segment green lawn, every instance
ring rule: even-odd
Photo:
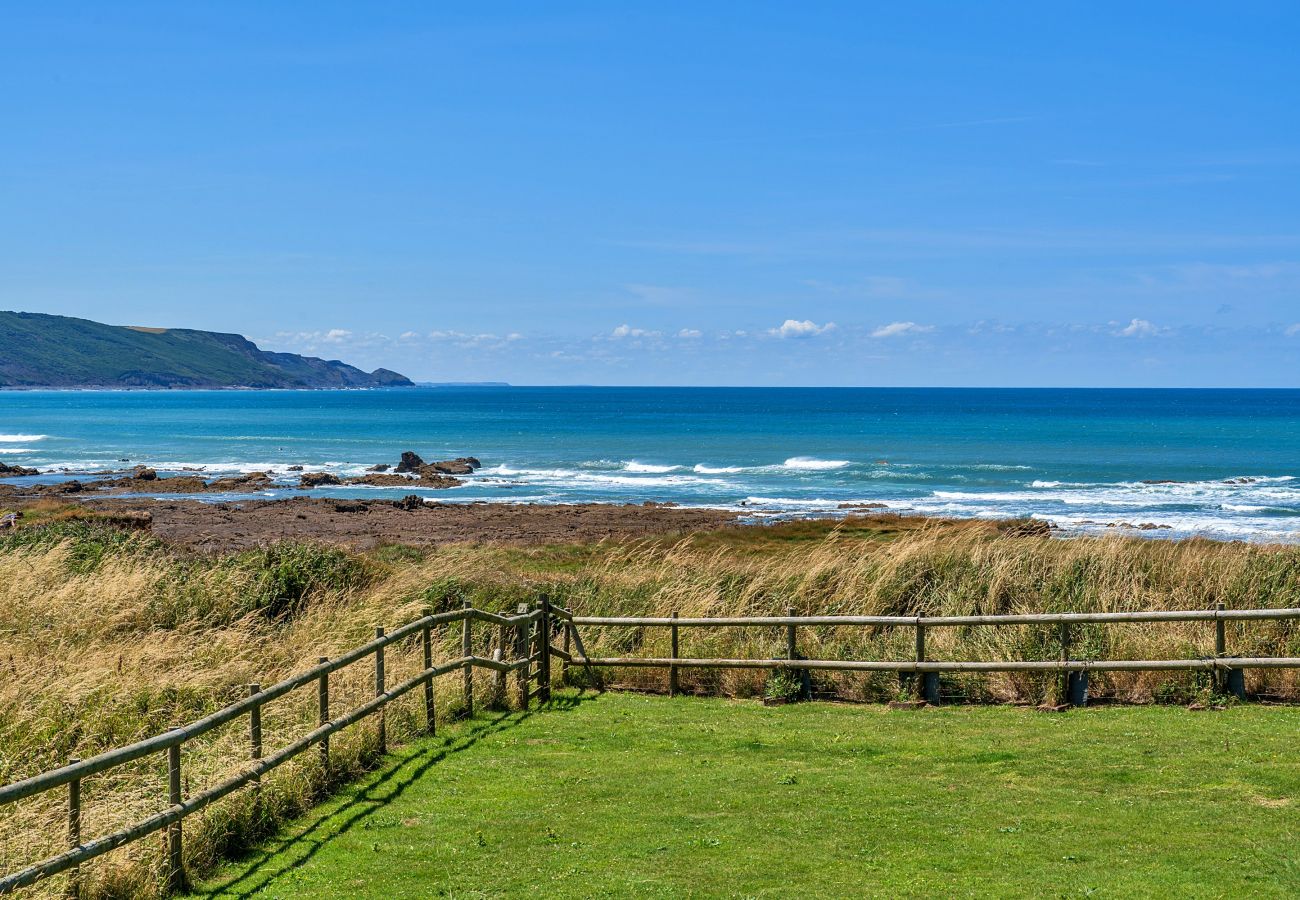
[[[202,887],[201,896],[425,898],[510,897],[1181,896],[1300,896],[1300,708],[1245,706],[1219,712],[1193,712],[1177,707],[1110,707],[1055,714],[992,705],[894,712],[880,707],[815,704],[765,708],[755,702],[613,694],[558,697],[550,710],[480,718],[394,755],[389,766],[280,834],[262,853],[229,866]]]

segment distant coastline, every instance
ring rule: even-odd
[[[0,389],[55,390],[172,390],[345,389],[414,386],[409,377],[382,367],[369,373],[341,361],[262,350],[242,335],[193,330],[109,325],[83,319],[35,313],[0,311]]]

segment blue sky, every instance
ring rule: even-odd
[[[1300,6],[1292,3],[674,3],[566,4],[9,4],[0,43],[0,308],[68,314],[111,322],[240,331],[267,347],[392,367],[419,379],[612,384],[711,384],[1300,386],[1300,59]]]

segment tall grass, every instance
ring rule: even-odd
[[[161,731],[243,697],[249,682],[268,684],[366,641],[377,624],[393,626],[416,617],[424,606],[510,609],[547,591],[555,601],[583,613],[610,615],[748,615],[784,613],[947,614],[1206,608],[1221,601],[1231,608],[1300,605],[1300,548],[1116,538],[1055,540],[982,525],[926,524],[895,533],[883,527],[803,525],[736,533],[597,545],[520,548],[468,545],[423,552],[390,547],[365,555],[307,545],[284,545],[219,557],[188,556],[150,539],[73,521],[19,532],[0,541],[0,781],[6,782]],[[199,870],[251,840],[329,789],[312,753],[268,778],[257,810],[240,794],[186,825],[188,862]],[[1075,655],[1093,658],[1154,658],[1205,655],[1214,647],[1211,624],[1089,626],[1075,632]],[[165,777],[158,757],[86,781],[86,836],[99,834],[163,808]],[[1034,627],[933,629],[928,642],[932,659],[1052,658],[1058,653],[1054,632]],[[62,798],[57,792],[10,807],[0,823],[0,870],[9,871],[61,850]],[[913,652],[911,629],[812,628],[800,632],[800,650],[816,658],[905,659]],[[159,891],[160,840],[145,841],[87,866],[90,896],[153,896]],[[195,791],[237,770],[247,755],[245,723],[235,722],[185,750],[187,788]],[[682,653],[693,656],[781,655],[784,644],[778,629],[683,630]],[[1135,702],[1186,699],[1206,687],[1192,675],[1114,674],[1093,682],[1093,692]],[[1054,678],[1011,674],[951,679],[945,689],[974,700],[1041,702],[1055,691]],[[310,730],[315,721],[314,694],[300,690],[266,709],[263,728],[268,753]],[[1289,622],[1229,626],[1229,650],[1244,655],[1300,655],[1300,632]],[[585,629],[585,646],[593,655],[668,654],[666,629]],[[819,693],[855,699],[887,699],[899,691],[893,675],[825,675],[815,678]],[[683,671],[686,689],[752,697],[765,689],[762,672]],[[363,723],[333,741],[338,778],[373,762],[372,729]],[[365,661],[334,677],[335,710],[360,703],[374,688]],[[1300,699],[1295,673],[1251,673],[1250,689]],[[401,702],[387,717],[390,740],[402,740],[423,725],[412,702]],[[419,664],[411,644],[389,651],[390,684],[408,676]],[[663,672],[628,669],[615,675],[623,683],[661,689]],[[438,701],[447,715],[458,708],[458,686],[444,679]],[[459,634],[446,634],[437,655],[459,656]]]

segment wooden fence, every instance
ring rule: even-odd
[[[318,746],[323,768],[329,770],[329,736],[370,716],[377,716],[377,741],[380,752],[386,750],[385,706],[423,685],[426,729],[431,734],[435,729],[434,678],[461,670],[464,674],[463,689],[466,714],[473,714],[473,667],[483,667],[497,672],[497,691],[504,697],[506,674],[517,673],[520,706],[526,708],[531,698],[550,699],[550,636],[554,614],[546,599],[534,610],[522,605],[515,616],[504,616],[471,608],[424,616],[389,633],[377,627],[375,639],[332,660],[322,657],[316,666],[267,688],[249,684],[249,696],[200,719],[147,739],[82,760],[72,759],[67,765],[0,788],[0,807],[43,792],[64,788],[67,792],[67,851],[0,878],[0,896],[71,869],[70,895],[79,894],[79,865],[163,829],[167,829],[167,888],[179,892],[186,885],[182,856],[182,820],[247,785],[257,785],[262,776],[313,746]],[[155,753],[167,755],[167,809],[118,831],[89,840],[82,840],[82,780]],[[241,773],[189,797],[183,796],[182,761],[184,744],[242,716],[248,716],[250,763]],[[262,753],[261,709],[264,705],[293,691],[315,685],[319,709],[319,727],[268,756]],[[329,700],[330,674],[367,658],[374,659],[375,696],[371,701],[333,718]],[[385,647],[419,634],[423,652],[423,670],[397,685],[386,685]],[[458,622],[462,625],[461,656],[434,666],[432,629]],[[498,625],[498,646],[491,659],[471,655],[473,622]]]
[[[722,617],[718,618],[573,616],[567,624],[576,637],[578,626],[654,627],[670,629],[671,656],[658,658],[632,657],[587,657],[584,652],[570,656],[568,661],[589,667],[651,667],[668,669],[668,693],[677,693],[678,671],[683,668],[721,668],[787,670],[801,674],[816,670],[883,672],[922,675],[915,683],[921,696],[929,702],[939,702],[940,673],[989,672],[1039,672],[1063,674],[1068,701],[1077,706],[1087,703],[1088,672],[1125,671],[1200,670],[1215,672],[1221,688],[1245,699],[1244,670],[1259,668],[1300,668],[1299,657],[1236,657],[1227,655],[1226,623],[1300,619],[1300,608],[1241,610],[1226,610],[1221,603],[1213,610],[946,616],[796,616],[791,608],[786,616]],[[1212,622],[1215,626],[1214,654],[1198,658],[1151,660],[1088,660],[1071,658],[1071,628],[1083,624],[1156,623],[1166,622]],[[926,630],[937,628],[1012,625],[1056,626],[1059,637],[1060,658],[1049,660],[947,661],[927,659]],[[915,654],[913,659],[886,661],[802,659],[797,648],[797,628],[810,626],[862,626],[915,629]],[[772,627],[785,629],[786,658],[754,659],[716,659],[684,658],[679,656],[679,628]]]
[[[719,618],[576,616],[544,599],[533,609],[521,604],[513,617],[469,608],[424,616],[387,634],[379,627],[374,640],[267,688],[251,684],[248,697],[187,725],[0,788],[0,807],[46,791],[67,788],[69,850],[0,879],[0,894],[6,894],[71,869],[70,892],[78,892],[78,865],[166,828],[168,889],[180,890],[186,882],[182,860],[182,819],[243,787],[257,784],[262,776],[311,747],[318,746],[323,768],[329,769],[329,736],[367,717],[377,716],[377,743],[382,753],[386,743],[384,707],[423,685],[426,728],[432,733],[435,726],[433,679],[461,670],[466,713],[473,714],[473,667],[496,671],[498,695],[504,696],[507,674],[517,674],[519,704],[525,709],[533,698],[550,700],[552,656],[567,666],[583,666],[593,679],[596,667],[654,667],[668,669],[668,692],[677,693],[679,668],[746,668],[807,672],[819,670],[887,672],[916,676],[917,691],[930,702],[938,701],[939,675],[945,672],[1052,672],[1064,675],[1072,703],[1086,703],[1088,672],[1121,671],[1201,670],[1215,672],[1222,688],[1245,698],[1243,671],[1256,668],[1300,668],[1300,657],[1229,657],[1226,644],[1226,623],[1300,619],[1300,609],[1212,610],[952,616],[799,616],[793,615]],[[81,834],[81,780],[154,753],[167,753],[168,806],[164,811],[111,834],[84,841]],[[1150,660],[1087,660],[1071,658],[1071,628],[1077,624],[1206,622],[1215,624],[1214,653],[1197,658]],[[1052,660],[944,661],[926,658],[926,632],[934,628],[1014,625],[1055,626],[1059,634],[1060,657]],[[797,629],[816,626],[859,626],[914,629],[916,650],[913,659],[885,661],[803,659],[798,652]],[[241,773],[189,797],[182,795],[182,750],[185,743],[242,716],[248,716],[250,763]],[[784,630],[786,657],[762,659],[689,658],[679,656],[679,629],[714,627],[778,628]],[[310,684],[318,688],[319,726],[271,755],[262,753],[261,709],[267,703]],[[581,626],[670,628],[670,657],[589,657],[583,645]],[[375,699],[340,716],[330,717],[329,674],[367,658],[374,658]],[[391,688],[385,677],[384,648],[419,633],[423,647],[423,670]],[[432,628],[461,622],[461,656],[434,666]],[[472,655],[473,622],[498,625],[498,645],[491,659]],[[551,643],[557,632],[563,636],[562,648]]]

